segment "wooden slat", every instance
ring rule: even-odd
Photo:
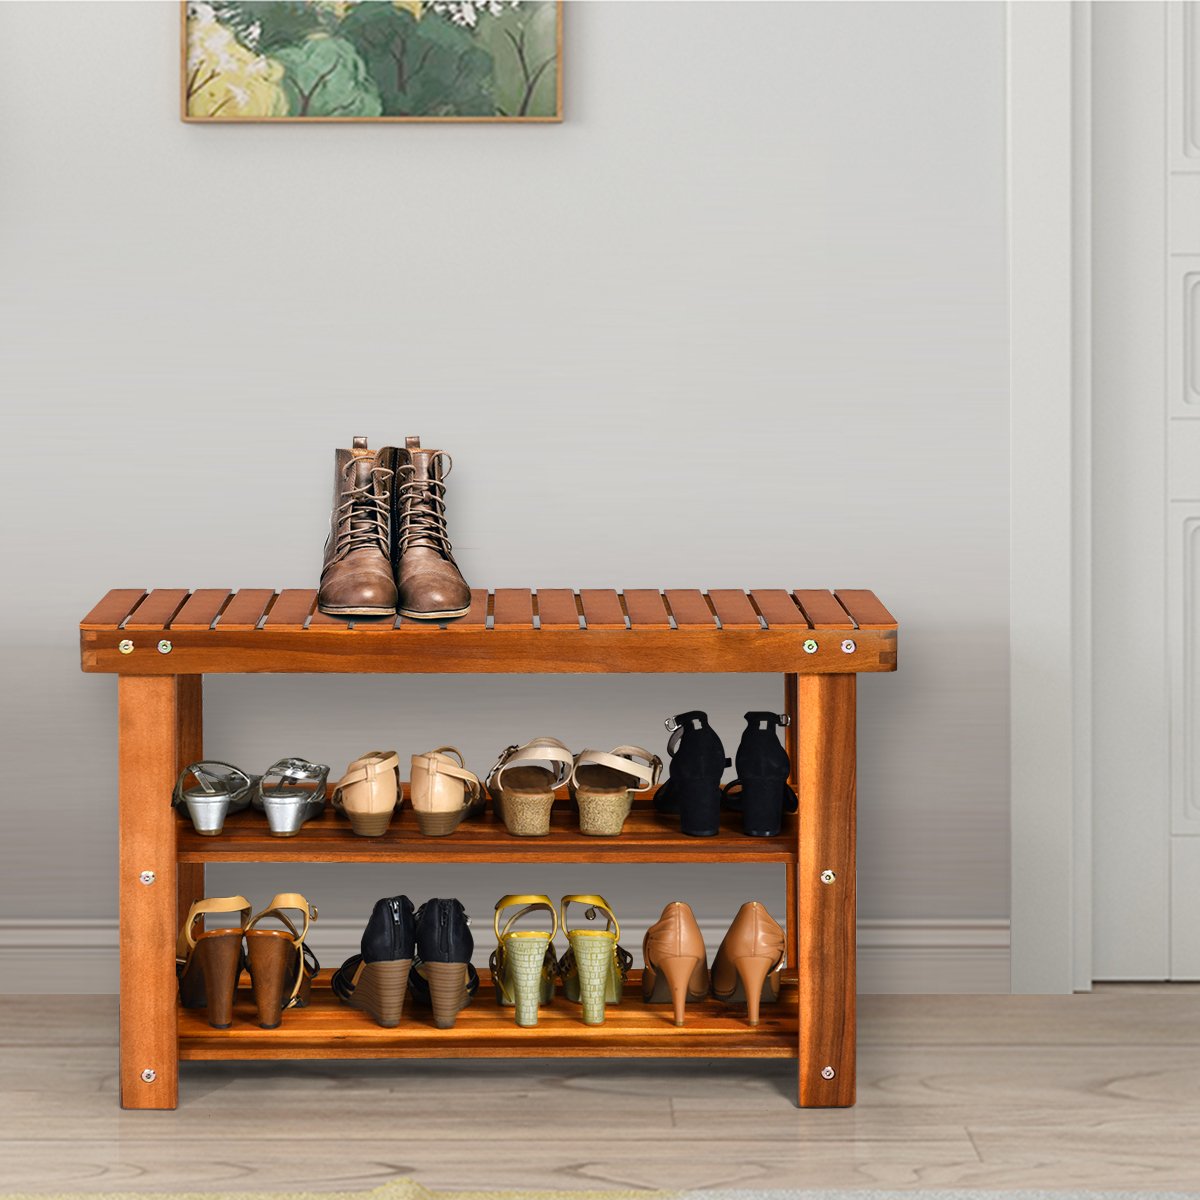
[[[138,606],[125,625],[126,630],[156,630],[165,628],[185,601],[188,595],[187,589],[156,589]]]
[[[605,589],[581,589],[580,596],[584,610],[585,621],[589,629],[615,628],[622,629],[626,627],[624,613],[621,607],[620,600],[615,590]]]
[[[657,590],[647,589],[628,589],[623,592],[626,610],[630,619],[630,624],[633,629],[649,627],[656,628],[669,627],[669,618],[662,596]]]
[[[715,621],[712,612],[700,591],[691,589],[669,589],[666,593],[666,597],[678,627],[714,627]]]
[[[400,631],[407,634],[435,634],[450,630],[484,629],[486,625],[489,593],[487,589],[471,589],[471,602],[468,612],[459,618],[453,618],[440,622],[401,617]]]
[[[348,632],[351,628],[351,623],[357,620],[353,617],[332,616],[321,612],[319,608],[314,608],[309,624],[310,628],[318,626],[322,627],[340,629]],[[373,618],[364,618],[369,622]]]
[[[579,614],[576,603],[575,594],[572,589],[537,589],[537,604],[540,624],[543,628],[550,627],[579,627]]]
[[[373,618],[360,616],[353,618],[354,632],[375,633],[386,633],[395,631],[399,624],[399,618],[394,614],[390,616]]]
[[[532,595],[529,590],[509,588],[495,589],[493,613],[495,627],[520,627],[525,628],[532,627],[533,616]]]
[[[221,630],[242,630],[255,629],[275,594],[274,589],[241,589],[233,597],[220,616],[217,627]]]
[[[230,594],[228,589],[196,589],[171,621],[171,629],[209,629]]]
[[[782,589],[752,589],[752,595],[756,606],[766,620],[769,628],[792,626],[798,625],[808,627],[808,622],[790,593]]]
[[[287,629],[294,630],[303,628],[306,620],[315,607],[317,593],[315,589],[284,589],[280,593],[267,618],[264,628],[273,631]]]
[[[761,628],[761,623],[757,614],[744,592],[736,589],[709,589],[708,596],[724,628]]]
[[[796,590],[794,595],[814,628],[854,628],[854,623],[831,592],[824,590]]]
[[[896,628],[898,624],[896,620],[878,599],[872,591],[864,589],[839,589],[835,594],[859,627],[864,629],[875,628]]]
[[[81,626],[87,628],[116,628],[133,611],[146,594],[144,589],[111,589],[80,622]]]

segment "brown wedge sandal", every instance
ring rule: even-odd
[[[269,906],[254,916],[246,926],[245,934],[247,961],[260,1027],[266,1029],[279,1027],[284,1009],[307,1006],[313,980],[319,969],[319,963],[305,940],[312,920],[317,920],[318,912],[302,895],[295,893],[276,894]],[[287,910],[303,913],[303,928],[299,930],[287,915]],[[284,929],[260,929],[258,924],[267,919],[278,921]]]
[[[250,902],[240,895],[231,897],[205,898],[193,903],[178,938],[176,964],[181,1005],[190,1009],[207,1008],[209,1025],[219,1029],[230,1028],[237,982],[244,964],[243,939],[252,909]],[[195,923],[208,915],[239,913],[240,921],[236,926],[206,929],[196,935]]]

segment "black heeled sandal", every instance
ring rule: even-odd
[[[706,712],[693,711],[668,718],[665,724],[671,735],[668,744],[668,754],[671,758],[669,779],[655,794],[654,805],[659,813],[679,815],[681,832],[690,836],[704,837],[717,835],[720,831],[721,790],[720,781],[724,770],[729,764],[719,737],[709,725]]]
[[[784,813],[795,813],[798,807],[797,795],[789,784],[790,760],[786,750],[780,743],[775,730],[791,723],[789,716],[767,712],[749,712],[744,715],[747,722],[736,755],[737,777],[723,788],[725,808],[742,813],[744,834],[760,838],[776,836],[781,832]]]

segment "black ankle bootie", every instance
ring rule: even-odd
[[[658,812],[679,814],[681,833],[692,836],[716,836],[720,831],[721,790],[720,781],[724,769],[729,763],[718,735],[710,726],[705,712],[693,711],[668,719],[666,724],[671,733],[667,748],[671,759],[669,779],[655,795],[655,806]]]
[[[415,949],[415,924],[413,904],[406,895],[380,899],[375,904],[360,943],[360,953],[346,960],[331,978],[331,988],[339,998],[352,1007],[368,1012],[381,1027],[395,1027],[401,1020]]]
[[[726,786],[723,793],[727,808],[742,812],[744,833],[749,836],[766,837],[775,836],[781,833],[783,814],[797,811],[797,797],[789,784],[790,762],[786,749],[780,744],[776,730],[789,724],[789,717],[767,712],[749,712],[744,715],[747,722],[735,758],[737,778]]]
[[[465,908],[458,899],[430,899],[416,912],[416,952],[413,970],[409,977],[409,985],[415,1000],[432,1008],[435,1026],[439,1028],[453,1028],[458,1012],[467,1005],[478,990],[480,977],[471,963],[474,944]]]

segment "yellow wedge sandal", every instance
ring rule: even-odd
[[[554,993],[557,962],[552,941],[558,929],[557,911],[547,895],[505,895],[496,903],[494,919],[497,947],[491,957],[490,966],[498,1003],[504,1006],[515,1006],[515,1021],[518,1026],[531,1027],[537,1025],[539,1005],[550,1002]],[[516,923],[534,913],[548,913],[551,930],[513,929]],[[502,912],[521,905],[507,920],[501,929],[500,921]]]
[[[570,945],[557,966],[566,998],[582,1005],[583,1022],[588,1025],[604,1024],[606,1005],[620,1003],[626,978],[632,965],[632,956],[618,944],[620,928],[612,909],[601,895],[564,895],[561,904],[560,926]],[[602,914],[606,920],[604,929],[569,928],[568,908],[571,904],[586,905],[585,919],[593,921]]]

